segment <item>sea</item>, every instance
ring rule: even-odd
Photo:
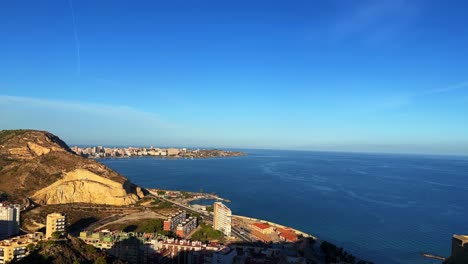
[[[247,156],[203,159],[164,159],[148,157],[138,158],[100,159],[99,161],[125,176],[138,185],[146,187],[215,193],[232,201],[228,205],[235,214],[267,220],[295,228],[336,244],[360,258],[378,263],[422,263],[441,263],[435,260],[423,258],[420,253],[428,253],[444,256],[450,256],[452,234],[468,234],[468,156],[443,156],[297,151],[269,150],[245,150]]]

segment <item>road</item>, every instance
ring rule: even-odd
[[[179,207],[180,208],[184,209],[189,212],[198,213],[199,213],[203,214],[204,218],[209,221],[213,223],[213,216],[211,215],[207,212],[201,212],[194,209],[189,206],[167,199],[163,197],[158,196],[157,194],[151,191],[150,192],[151,194],[156,197],[163,200],[171,203]],[[244,232],[239,229],[239,228],[232,226],[231,229],[231,233],[238,238],[246,242],[254,242],[256,241],[252,239],[248,236],[242,233]]]

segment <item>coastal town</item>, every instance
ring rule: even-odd
[[[45,215],[45,223],[40,231],[25,233],[21,225],[20,212],[25,209],[17,204],[0,203],[0,210],[0,240],[0,264],[13,263],[26,257],[46,241],[56,241],[60,243],[68,239],[77,239],[94,248],[129,263],[282,263],[310,263],[314,261],[319,263],[329,257],[329,249],[324,253],[324,244],[314,237],[297,230],[264,220],[235,215],[225,203],[227,200],[212,194],[186,192],[170,190],[150,189],[150,194],[123,214],[111,214],[88,225],[73,228],[72,222],[76,222],[76,216],[65,207],[54,207],[63,212],[51,212]],[[359,262],[355,257],[335,248],[334,257],[346,261],[341,263],[369,263],[363,261]],[[207,199],[214,200],[213,205],[198,205],[192,202]],[[25,217],[31,217],[26,211]],[[37,223],[42,219],[33,219]]]
[[[203,158],[226,157],[233,157],[246,155],[244,152],[236,151],[230,151],[214,149],[198,149],[176,148],[172,147],[168,148],[160,148],[151,146],[149,147],[115,147],[111,148],[102,146],[82,147],[75,146],[71,148],[73,152],[81,156],[89,158],[106,158],[129,157],[140,157],[147,156],[154,157],[185,158]]]
[[[253,263],[323,263],[360,264],[371,263],[351,254],[342,248],[296,229],[267,220],[234,214],[230,207],[231,200],[213,194],[175,190],[142,188],[97,161],[71,153],[67,145],[56,136],[48,132],[29,130],[0,131],[0,254],[0,264],[13,263],[91,264],[156,263],[215,263],[219,264],[230,263],[248,264]],[[452,239],[451,257],[438,256],[425,251],[421,256],[443,261],[447,264],[468,263],[468,236],[454,235]],[[106,153],[106,149],[96,148],[94,153]]]
[[[0,203],[0,264],[13,263],[20,261],[39,248],[45,245],[67,243],[78,240],[85,244],[87,252],[102,252],[130,264],[143,263],[216,263],[222,264],[235,263],[288,263],[292,264],[321,263],[355,263],[359,264],[372,263],[361,260],[332,244],[295,229],[267,221],[233,214],[229,207],[224,203],[229,200],[211,194],[187,192],[171,190],[149,189],[150,194],[139,203],[124,213],[108,215],[88,225],[72,228],[71,223],[76,221],[66,207],[61,207],[63,212],[52,212],[45,215],[45,223],[41,231],[25,232],[21,225],[20,213],[28,209],[18,204]],[[460,259],[464,260],[468,255],[468,251],[465,245],[468,241],[468,236],[454,235],[452,241],[452,255],[448,263],[463,263],[454,260]],[[196,200],[214,200],[213,205],[197,205]],[[87,205],[80,205],[81,209]],[[38,223],[41,219],[35,219]]]

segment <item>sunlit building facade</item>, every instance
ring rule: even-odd
[[[224,236],[230,237],[231,235],[231,229],[232,213],[230,209],[227,206],[220,202],[215,202],[214,205],[214,213],[213,224],[213,228],[222,232],[226,235]]]

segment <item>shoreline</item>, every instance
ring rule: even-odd
[[[156,193],[159,191],[163,191],[167,194],[172,192],[176,193],[180,193],[184,192],[189,194],[194,195],[194,197],[185,199],[185,205],[190,207],[192,206],[192,202],[200,200],[215,200],[224,202],[229,203],[232,201],[214,194],[199,192],[190,192],[179,190],[156,189],[152,188],[145,188],[149,191],[154,195],[161,196]],[[298,235],[302,235],[304,237],[309,237],[315,240],[321,240],[315,236],[289,226],[287,226],[266,220],[262,219],[258,219],[253,217],[238,215],[233,214],[232,217],[235,218],[239,218],[245,220],[259,222],[266,223],[274,227],[277,227],[285,229],[289,229],[293,231]]]
[[[123,159],[144,158],[149,158],[167,160],[188,159],[188,160],[203,159],[217,159],[228,158],[243,157],[248,155],[246,154],[242,154],[244,155],[221,156],[200,157],[193,157],[173,156],[170,157],[166,156],[152,156],[148,155],[144,156],[123,156],[103,157],[87,157],[81,156],[84,158],[96,160],[103,159]]]
[[[293,231],[298,235],[302,235],[304,237],[313,238],[314,240],[321,241],[320,239],[315,236],[312,235],[299,230],[292,227],[285,226],[277,223],[272,222],[267,220],[259,219],[251,217],[239,215],[234,215],[233,213],[232,217],[234,218],[238,218],[251,221],[265,223],[269,224],[270,226],[277,227],[285,229],[289,229]]]

